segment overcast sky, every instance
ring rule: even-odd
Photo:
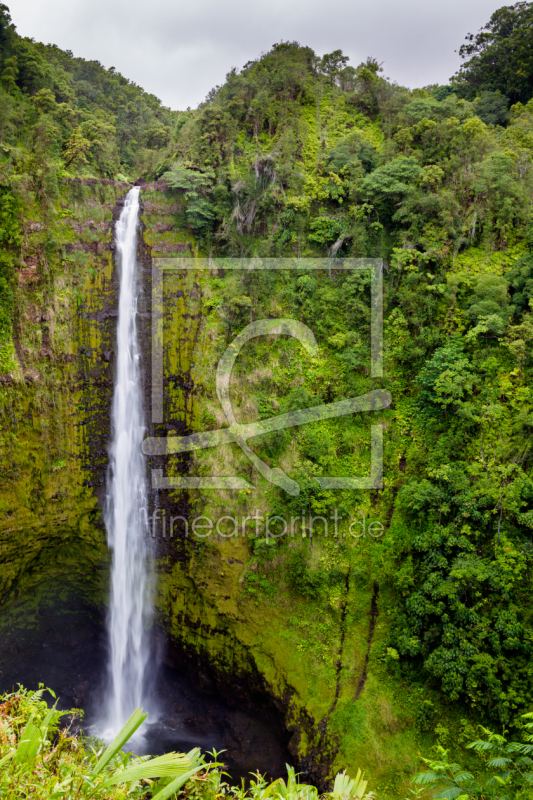
[[[212,87],[223,82],[226,74],[233,66],[240,68],[279,41],[298,41],[313,48],[319,55],[341,48],[355,66],[371,54],[383,63],[386,77],[412,88],[433,83],[446,83],[459,66],[458,50],[467,32],[476,32],[504,2],[493,0],[187,0],[19,0],[4,0],[21,35],[72,50],[76,56],[98,60],[106,67],[113,66],[126,77],[159,97],[167,105],[175,109],[198,106]]]

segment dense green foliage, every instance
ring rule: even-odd
[[[511,6],[505,6],[494,12],[489,21],[477,35],[470,34],[466,37],[467,41],[459,50],[461,56],[468,59],[457,75],[455,84],[465,97],[473,98],[480,92],[485,93],[484,103],[492,103],[496,107],[498,102],[496,92],[506,96],[512,103],[529,101],[533,96],[533,3],[522,0]]]
[[[24,219],[34,213],[46,223],[39,255],[39,274],[45,281],[62,212],[57,201],[60,183],[79,177],[165,179],[175,229],[194,235],[201,254],[217,256],[330,257],[330,273],[301,272],[287,277],[224,275],[206,277],[204,318],[211,334],[209,352],[218,356],[254,315],[293,315],[312,327],[322,348],[320,358],[304,370],[286,343],[255,350],[239,378],[263,370],[245,396],[259,417],[353,396],[373,388],[368,369],[368,281],[334,269],[344,257],[383,258],[385,279],[385,384],[395,404],[386,417],[384,489],[370,494],[320,492],[313,478],[320,474],[347,474],[366,457],[361,420],[351,418],[343,428],[328,423],[315,436],[302,429],[293,440],[281,433],[264,438],[257,447],[265,461],[277,464],[295,442],[287,469],[303,488],[295,499],[273,490],[267,497],[270,514],[325,513],[338,506],[348,514],[362,510],[383,520],[386,533],[362,567],[345,544],[318,559],[310,547],[289,548],[284,540],[262,538],[250,544],[254,570],[247,573],[244,592],[271,600],[279,590],[313,605],[324,631],[335,613],[347,627],[343,596],[365,568],[388,594],[387,641],[381,662],[384,673],[419,689],[424,699],[420,728],[433,730],[439,709],[449,700],[460,713],[515,728],[533,700],[531,584],[533,561],[532,364],[533,322],[533,100],[531,96],[531,3],[520,3],[495,13],[486,29],[462,49],[468,61],[450,86],[409,90],[386,81],[375,58],[351,68],[340,50],[321,57],[295,42],[277,43],[268,54],[230,73],[197,110],[173,114],[113,70],[16,36],[4,7],[1,21],[0,172],[0,370],[8,374],[13,363],[12,324],[16,321],[17,272]],[[334,675],[337,660],[326,631],[312,655]],[[197,401],[202,424],[215,428],[214,408],[207,408],[207,392]]]
[[[223,765],[215,760],[208,762],[197,748],[186,754],[168,753],[158,757],[138,757],[122,751],[147,716],[137,709],[107,748],[102,742],[73,733],[66,727],[60,725],[61,718],[69,715],[71,724],[82,713],[75,709],[68,712],[56,711],[57,702],[50,710],[43,696],[43,689],[32,693],[19,686],[18,692],[0,695],[0,795],[7,800],[24,797],[72,800],[87,798],[114,800],[127,797],[166,800],[179,797],[194,800],[213,800],[227,797],[236,800],[262,800],[270,797],[285,800],[318,800],[319,795],[315,787],[301,784],[292,768],[288,766],[288,780],[279,779],[269,783],[258,774],[248,788],[231,786],[224,781]],[[339,800],[373,800],[374,795],[366,790],[367,784],[359,770],[354,780],[343,773],[336,776],[332,791],[322,796]]]
[[[523,716],[523,741],[509,741],[506,735],[496,734],[482,727],[483,738],[470,743],[467,748],[474,751],[477,756],[475,774],[467,770],[450,760],[449,751],[440,746],[436,748],[436,758],[424,759],[428,770],[415,776],[414,783],[422,787],[430,787],[434,789],[433,796],[435,800],[448,800],[448,798],[463,798],[463,800],[525,800],[530,797],[533,784],[533,734],[532,713]]]
[[[75,176],[126,180],[154,167],[172,136],[178,114],[163,107],[160,101],[120,75],[113,67],[106,69],[97,61],[88,62],[52,45],[44,45],[18,35],[11,21],[8,8],[0,3],[0,356],[0,370],[4,373],[13,369],[14,350],[11,341],[16,289],[16,267],[21,266],[24,218],[40,216],[47,225],[39,272],[46,272],[51,254],[57,247],[56,225],[61,221],[58,205],[61,184]]]
[[[339,64],[331,73],[329,62],[295,43],[283,43],[261,58],[232,73],[182,125],[165,177],[171,190],[182,199],[181,218],[212,253],[251,256],[380,256],[386,264],[387,377],[401,409],[395,445],[407,459],[407,472],[390,476],[386,497],[391,518],[387,556],[399,604],[390,639],[410,680],[428,681],[451,698],[507,724],[533,696],[532,649],[528,607],[531,580],[533,497],[530,447],[531,425],[531,361],[528,354],[533,335],[530,312],[533,167],[533,104],[514,106],[506,129],[494,125],[506,111],[483,93],[471,102],[446,92],[404,89],[386,82],[373,59],[354,69]],[[340,327],[337,359],[348,368],[320,399],[324,401],[343,397],[362,385],[356,374],[364,370],[364,355],[357,351],[357,327],[363,319],[356,298],[351,330]],[[299,278],[299,316],[318,330],[339,324],[321,298],[328,292],[310,275]],[[319,576],[309,577],[303,564],[293,560],[289,575],[309,597],[320,594]],[[529,36],[528,22],[518,18],[517,31]],[[326,432],[320,446],[324,453],[333,446]],[[249,296],[249,286],[234,291]]]
[[[68,713],[56,710],[57,701],[50,710],[43,698],[43,688],[36,692],[29,692],[20,687],[18,692],[1,696],[0,709],[0,790],[5,798],[35,797],[50,798],[101,798],[146,797],[148,788],[151,796],[162,800],[174,796],[191,777],[206,769],[205,760],[197,748],[186,754],[169,753],[152,759],[144,757],[136,758],[121,750],[146,718],[139,709],[135,711],[113,741],[106,747],[97,741],[85,741],[60,725],[60,719]]]
[[[35,181],[37,169],[48,182],[42,189],[49,192],[60,168],[87,167],[86,173],[111,178],[120,173],[137,174],[148,164],[153,163],[161,149],[170,141],[177,114],[163,107],[159,100],[117,73],[114,67],[106,69],[97,61],[85,61],[53,45],[44,45],[18,35],[11,21],[8,8],[0,5],[0,115],[3,180],[13,172],[22,173],[24,165]]]

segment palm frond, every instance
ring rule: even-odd
[[[187,774],[192,771],[193,774],[205,767],[204,759],[197,748],[186,755],[173,752],[142,761],[138,760],[131,766],[117,770],[108,778],[104,782],[102,786],[106,787],[120,783],[127,783],[138,780],[171,777]]]
[[[429,772],[420,773],[414,776],[413,782],[420,785],[428,785],[437,782],[438,780],[442,780],[443,776],[442,773],[431,771]]]
[[[203,766],[202,764],[194,769],[184,774],[179,776],[173,781],[165,787],[164,787],[159,791],[152,795],[153,800],[166,800],[181,789],[189,779],[193,777]]]
[[[478,740],[467,745],[467,749],[473,749],[477,752],[478,751],[488,751],[492,750],[496,748],[495,744],[491,742],[482,740]]]
[[[120,751],[123,746],[131,737],[148,716],[141,709],[137,708],[126,722],[113,741],[106,749],[95,766],[91,773],[92,777],[98,775],[108,764],[115,755]]]
[[[454,775],[454,779],[456,782],[473,781],[474,779],[473,775],[470,773],[463,770],[463,771],[455,773]]]
[[[488,767],[496,769],[503,768],[513,763],[512,759],[503,757],[498,757],[493,759],[492,759],[487,762]]]

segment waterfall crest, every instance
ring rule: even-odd
[[[146,631],[152,616],[149,537],[147,511],[148,502],[144,459],[141,448],[144,428],[139,350],[136,319],[137,301],[136,257],[139,204],[139,188],[132,188],[128,194],[115,231],[120,286],[117,331],[116,374],[112,410],[112,436],[107,483],[107,503],[105,515],[108,543],[112,551],[111,590],[108,623],[110,658],[107,703],[104,713],[105,738],[114,736],[137,706],[146,706],[145,697],[150,648]]]

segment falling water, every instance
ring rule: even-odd
[[[137,305],[136,257],[139,202],[139,188],[132,188],[127,196],[124,207],[116,226],[116,242],[120,285],[117,333],[116,379],[112,407],[112,438],[107,486],[107,505],[105,520],[109,545],[112,550],[111,593],[108,623],[110,648],[109,687],[105,717],[106,738],[116,733],[137,706],[143,706],[149,653],[146,630],[152,614],[150,597],[149,554],[147,523],[147,493],[144,461],[141,449],[143,434],[143,419],[138,340],[136,321]]]

